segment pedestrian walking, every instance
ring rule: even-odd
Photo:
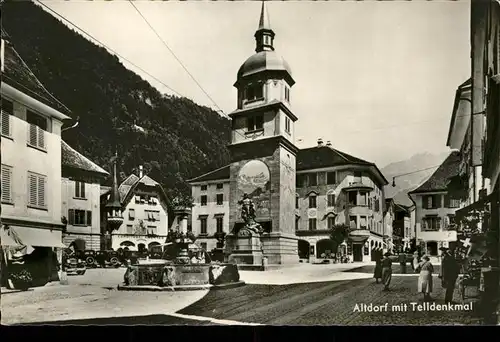
[[[375,255],[375,267],[374,274],[373,278],[375,279],[377,284],[380,282],[378,281],[382,279],[382,257],[380,252],[379,251],[375,251],[373,252]]]
[[[419,255],[417,251],[415,251],[413,255],[412,267],[414,272],[417,273],[418,273],[417,269],[420,261],[419,259]]]
[[[384,257],[381,262],[382,266],[382,282],[384,286],[384,291],[388,290],[390,283],[392,279],[392,261],[389,257],[391,254],[388,252],[384,254]]]
[[[442,247],[443,257],[441,264],[441,271],[439,277],[442,282],[442,286],[445,290],[445,303],[451,303],[452,301],[455,288],[456,281],[458,277],[459,273],[459,265],[456,259],[448,249]]]
[[[422,259],[417,268],[417,272],[419,272],[418,287],[418,292],[423,293],[424,297],[424,301],[430,301],[431,299],[430,295],[433,289],[433,283],[432,274],[434,270],[433,265],[432,265],[428,256],[424,255]]]
[[[402,249],[400,253],[399,252],[398,260],[400,264],[400,270],[401,274],[406,274],[406,254],[405,254]]]

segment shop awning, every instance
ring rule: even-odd
[[[61,231],[55,230],[51,231],[48,229],[44,229],[24,227],[14,226],[10,226],[10,230],[19,237],[20,243],[25,246],[42,247],[46,247],[67,248],[67,246],[62,243],[62,236]]]
[[[364,243],[368,240],[368,236],[360,236],[352,235],[354,236],[349,236],[349,240],[353,243]]]
[[[483,210],[485,205],[491,202],[492,196],[492,194],[489,195],[463,208],[459,209],[455,211],[455,214],[457,218],[465,216],[472,212],[476,210]]]
[[[19,247],[24,245],[19,242],[17,237],[13,235],[12,231],[9,230],[11,229],[6,229],[2,228],[0,228],[0,232],[1,246]]]

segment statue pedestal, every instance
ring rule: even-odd
[[[228,255],[227,262],[243,266],[262,267],[262,262],[263,256],[260,238],[258,235],[239,236],[232,234],[228,234],[226,238],[225,254]]]

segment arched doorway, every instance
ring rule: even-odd
[[[147,250],[146,245],[143,243],[139,243],[137,246],[139,252],[141,253]]]
[[[426,245],[427,245],[427,254],[431,256],[437,256],[438,254],[438,249],[437,242],[435,241],[428,241]]]
[[[151,249],[155,246],[160,246],[160,243],[156,242],[152,242],[148,244],[148,250],[151,251]]]
[[[124,241],[120,243],[120,246],[123,247],[135,247],[135,243],[134,243],[130,241]]]
[[[327,258],[335,256],[336,252],[335,248],[335,244],[333,240],[329,239],[321,239],[323,240],[319,240],[316,244],[316,254],[318,258],[326,257]]]
[[[310,244],[308,241],[304,240],[298,240],[298,254],[300,259],[308,259],[309,257],[310,248]]]

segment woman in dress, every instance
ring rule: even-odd
[[[418,292],[423,293],[424,297],[424,301],[428,301],[431,300],[430,294],[431,294],[433,287],[433,283],[432,274],[434,270],[432,265],[428,256],[423,256],[422,259],[417,268],[417,271],[420,272],[418,282]]]
[[[414,252],[413,256],[412,267],[415,273],[418,273],[417,270],[419,263],[419,256],[418,252]]]
[[[377,284],[378,284],[382,277],[382,257],[380,252],[378,251],[374,251],[375,255],[375,260],[376,264],[375,265],[374,274],[373,278],[375,279]]]
[[[388,252],[384,254],[384,258],[381,262],[382,270],[382,282],[384,286],[384,291],[388,290],[388,288],[392,279],[392,261],[389,257],[391,254]]]

